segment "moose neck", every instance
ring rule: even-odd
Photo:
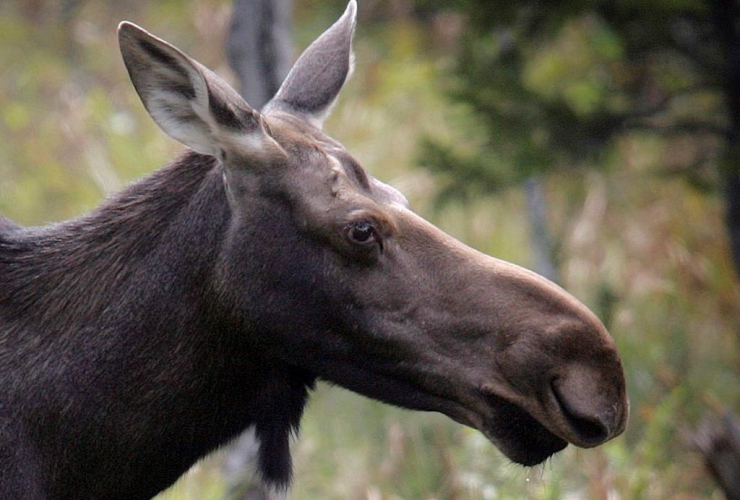
[[[166,167],[129,188],[88,215],[72,221],[35,230],[29,230],[6,236],[8,240],[0,248],[0,259],[14,264],[1,279],[0,299],[15,304],[14,312],[28,321],[54,324],[53,330],[62,330],[71,322],[87,325],[99,321],[102,313],[114,303],[170,289],[170,297],[175,291],[175,280],[193,280],[207,271],[204,267],[210,252],[217,251],[217,245],[209,245],[225,224],[227,213],[216,185],[215,161],[211,158],[190,153],[182,156]]]
[[[48,380],[46,398],[52,402],[43,408],[65,408],[39,418],[27,432],[79,451],[86,465],[54,463],[58,475],[71,474],[65,489],[89,492],[91,497],[112,498],[127,494],[122,483],[147,484],[150,496],[172,482],[197,459],[253,424],[262,445],[258,461],[262,476],[276,484],[286,484],[290,476],[289,434],[297,427],[313,376],[265,356],[251,345],[249,325],[233,323],[214,299],[213,268],[229,225],[230,211],[218,165],[213,158],[188,152],[169,165],[126,190],[86,217],[46,228],[0,233],[0,315],[8,326],[0,334],[17,345],[18,361],[30,375]],[[81,427],[76,443],[58,443],[43,429],[62,424]],[[129,463],[135,455],[145,465],[149,456],[159,463],[159,473]],[[23,358],[33,345],[48,350],[49,356]],[[45,366],[38,366],[38,359],[47,359]]]

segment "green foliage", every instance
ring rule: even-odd
[[[679,140],[693,142],[700,151],[679,160],[681,175],[693,185],[706,189],[716,186],[716,178],[700,167],[720,154],[716,137],[722,134],[726,113],[721,97],[720,76],[710,68],[721,58],[719,45],[707,35],[712,13],[698,3],[658,1],[645,3],[576,1],[560,2],[546,9],[537,2],[488,2],[470,0],[435,6],[454,10],[462,16],[465,24],[448,93],[453,100],[465,104],[485,130],[475,132],[487,138],[473,154],[456,152],[457,137],[427,139],[419,162],[438,172],[448,172],[453,183],[441,195],[439,202],[447,202],[451,193],[462,198],[485,191],[493,193],[533,176],[578,167],[601,169],[610,167],[608,159],[619,140],[630,139],[635,130],[660,133],[667,148]],[[459,176],[467,168],[471,173]]]

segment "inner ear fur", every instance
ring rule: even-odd
[[[135,88],[148,112],[165,133],[187,146],[203,154],[221,156],[224,150],[247,154],[259,154],[268,139],[258,112],[250,107],[233,88],[214,73],[173,46],[131,23],[125,22],[119,26],[119,43],[124,62]]]

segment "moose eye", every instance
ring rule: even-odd
[[[349,225],[348,232],[348,237],[353,243],[361,245],[367,245],[376,242],[378,239],[377,231],[372,223],[368,221],[361,221],[359,222],[355,222]]]

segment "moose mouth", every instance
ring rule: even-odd
[[[481,431],[509,460],[524,466],[536,466],[567,446],[569,442],[554,434],[522,407],[488,391],[476,391],[478,401],[483,402],[487,409],[483,412],[477,411],[453,397],[421,386],[410,378],[405,380],[397,376],[389,376],[376,371],[370,376],[365,367],[357,367],[352,364],[336,364],[331,366],[335,370],[341,370],[343,387],[384,402],[413,410],[438,411],[463,424]],[[328,381],[339,380],[338,372],[330,374],[326,373],[321,377]],[[478,399],[482,395],[483,401]]]
[[[495,412],[494,416],[486,419],[481,430],[510,460],[524,466],[534,466],[543,462],[551,456],[565,448],[568,442],[549,431],[524,409],[498,396],[491,394],[486,394],[487,402]]]

